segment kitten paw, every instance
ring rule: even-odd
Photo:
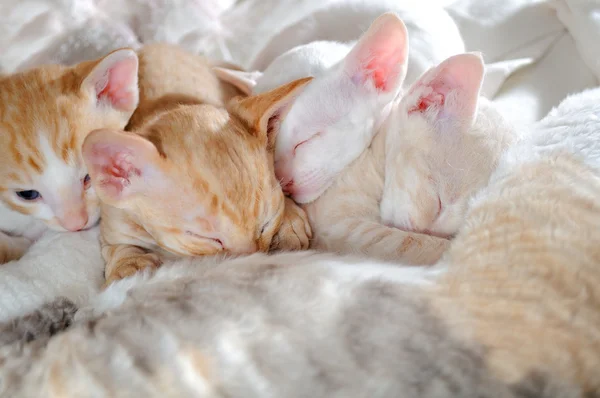
[[[161,263],[159,256],[154,253],[147,253],[142,255],[134,257],[130,257],[122,260],[118,263],[113,268],[106,276],[106,281],[102,289],[104,289],[114,282],[133,275],[140,271],[147,269],[155,270]]]
[[[292,199],[285,197],[286,202],[285,209],[281,225],[279,230],[273,238],[271,245],[271,250],[280,250],[285,251],[304,250],[308,249],[310,245],[310,240],[312,237],[312,230],[307,215],[304,210],[297,205]]]

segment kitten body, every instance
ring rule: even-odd
[[[182,256],[212,254],[224,250],[234,253],[247,253],[271,248],[296,249],[308,246],[310,229],[304,212],[289,199],[284,198],[274,174],[267,134],[269,118],[277,118],[289,95],[304,82],[292,84],[263,96],[232,100],[240,92],[217,78],[208,60],[171,45],[156,44],[140,49],[140,104],[127,126],[131,132],[103,130],[92,132],[84,142],[84,155],[95,188],[102,201],[101,239],[103,255],[107,263],[105,273],[107,284],[147,267],[154,268],[166,258]]]
[[[32,241],[40,237],[47,228],[63,231],[75,231],[88,228],[96,224],[99,216],[99,205],[95,192],[91,187],[81,152],[81,144],[90,131],[99,128],[123,128],[137,105],[137,59],[132,50],[124,49],[112,53],[100,59],[81,63],[72,67],[48,65],[0,77],[0,228],[0,263],[20,258]]]
[[[75,396],[93,393],[100,396],[226,396],[455,397],[593,397],[600,393],[600,319],[598,315],[600,276],[599,261],[600,183],[600,146],[599,142],[600,88],[568,98],[535,127],[534,132],[504,154],[488,185],[473,200],[465,221],[443,262],[433,267],[400,267],[368,260],[305,252],[265,256],[260,254],[219,263],[207,258],[190,260],[160,270],[152,276],[140,275],[111,286],[92,306],[80,311],[74,327],[44,344],[2,348],[3,366],[0,370],[3,392],[10,396]]]

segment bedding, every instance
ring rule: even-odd
[[[23,0],[15,3],[5,0],[0,3],[0,73],[9,73],[44,63],[55,62],[70,64],[97,57],[122,46],[138,48],[145,43],[160,41],[177,43],[190,50],[249,68],[257,56],[278,32],[330,4],[341,3],[346,0]],[[468,51],[482,51],[487,64],[483,93],[494,101],[505,115],[517,123],[528,124],[540,119],[567,95],[597,85],[600,78],[600,51],[597,44],[600,33],[600,2],[592,0],[407,0],[402,4],[444,8],[458,25]],[[0,321],[28,312],[54,297],[64,295],[81,306],[100,289],[103,266],[95,230],[69,234],[49,233],[37,242],[23,258],[0,267]],[[320,38],[314,25],[315,40]]]

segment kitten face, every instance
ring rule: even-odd
[[[263,95],[233,101],[228,110],[210,105],[197,105],[183,106],[162,114],[141,129],[137,134],[111,130],[101,130],[90,133],[84,144],[84,157],[89,168],[93,186],[104,203],[125,210],[162,248],[179,255],[198,255],[213,254],[224,250],[235,253],[245,253],[268,250],[274,235],[279,228],[284,208],[283,193],[273,170],[272,144],[267,133],[292,99],[293,93],[310,79],[304,79]]]
[[[464,219],[469,200],[488,180],[501,154],[510,141],[511,129],[498,112],[479,95],[484,70],[481,57],[474,54],[462,54],[450,58],[427,72],[411,87],[390,116],[386,139],[386,180],[381,205],[381,216],[384,223],[403,229],[447,237],[455,234]]]
[[[81,152],[82,141],[90,131],[103,127],[122,128],[137,105],[137,57],[132,50],[119,50],[98,61],[86,62],[71,68],[56,66],[46,66],[2,78],[0,84],[0,199],[8,207],[18,212],[41,219],[50,227],[57,230],[79,230],[95,225],[99,216],[99,203],[90,181]]]
[[[398,17],[390,13],[377,18],[350,52],[340,63],[321,77],[314,80],[298,98],[283,122],[278,136],[275,154],[276,172],[281,181],[284,191],[288,193],[299,203],[311,202],[323,193],[342,169],[357,158],[369,144],[376,130],[385,108],[395,97],[405,77],[408,52],[408,40],[406,28]]]

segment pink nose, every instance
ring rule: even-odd
[[[88,220],[88,214],[84,209],[83,211],[77,212],[68,213],[63,217],[60,218],[59,221],[62,227],[69,231],[79,231],[85,228],[87,224]]]

